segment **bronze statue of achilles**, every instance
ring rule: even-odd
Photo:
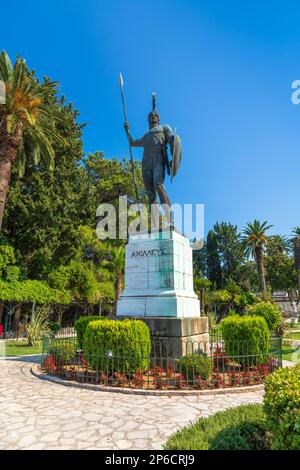
[[[148,114],[149,130],[141,139],[135,139],[131,136],[129,123],[126,121],[124,126],[131,146],[136,147],[143,147],[142,173],[145,189],[151,206],[152,224],[157,229],[159,210],[156,200],[157,193],[165,214],[168,226],[173,225],[171,210],[171,201],[164,187],[165,175],[165,170],[173,178],[176,174],[180,164],[181,158],[181,143],[179,137],[174,133],[169,125],[160,125],[160,117],[156,109],[156,95],[152,94],[152,111]],[[170,163],[168,159],[167,144],[169,144],[171,151],[172,159]]]

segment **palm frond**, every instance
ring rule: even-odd
[[[18,149],[17,157],[16,158],[16,162],[18,173],[20,177],[23,177],[25,173],[26,157],[26,156],[23,139],[22,139],[21,143]]]
[[[32,127],[28,126],[27,131],[32,141],[39,147],[41,154],[45,159],[47,166],[51,172],[54,168],[54,164],[55,154],[52,146],[49,140],[40,128],[37,126]]]
[[[13,72],[13,67],[9,57],[5,50],[3,50],[0,55],[0,78],[5,82],[9,82]]]

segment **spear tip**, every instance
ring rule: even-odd
[[[120,71],[119,76],[119,83],[122,88],[123,86],[123,82],[124,84],[122,74]]]

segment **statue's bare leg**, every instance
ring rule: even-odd
[[[164,186],[165,174],[165,168],[163,164],[157,163],[154,168],[154,184],[155,192],[158,194],[161,205],[165,214],[167,225],[170,226],[172,221],[171,218],[171,202],[169,197],[166,191]]]
[[[156,200],[156,194],[154,184],[153,169],[142,166],[142,174],[145,188],[149,201],[151,213],[151,230],[158,230],[159,228],[160,214],[159,207]]]

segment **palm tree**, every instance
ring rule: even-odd
[[[0,55],[0,79],[5,90],[5,99],[0,102],[0,230],[1,230],[6,199],[9,188],[12,166],[17,162],[22,169],[25,165],[26,159],[32,155],[37,164],[41,155],[45,159],[50,170],[54,166],[54,151],[49,138],[65,143],[56,130],[56,123],[60,121],[67,124],[60,111],[49,106],[49,97],[53,96],[57,83],[44,79],[43,83],[39,82],[29,70],[23,58],[17,58],[16,63],[12,64],[6,52],[2,51]]]
[[[272,226],[266,221],[261,224],[257,219],[252,223],[248,222],[245,228],[244,228],[240,237],[241,242],[246,254],[248,257],[253,256],[256,262],[260,285],[261,292],[264,292],[266,289],[266,285],[264,267],[264,249],[268,239],[266,233]]]
[[[292,239],[294,257],[297,274],[298,295],[299,300],[300,298],[300,226],[298,226],[293,229],[293,233],[294,235]]]
[[[201,314],[204,314],[205,308],[205,290],[209,288],[210,287],[212,283],[208,279],[201,277],[198,277],[194,278],[194,288],[198,294],[199,295],[200,303],[200,310]]]
[[[111,264],[111,265],[116,277],[115,286],[115,305],[116,303],[116,306],[122,291],[122,287],[123,275],[125,267],[125,250],[123,246],[118,246],[120,247],[112,247],[111,251],[113,258]]]
[[[274,255],[275,256],[278,254],[289,254],[291,248],[290,244],[290,240],[285,236],[284,235],[276,234],[277,235],[269,236],[268,238],[267,251],[267,255],[270,256]]]

